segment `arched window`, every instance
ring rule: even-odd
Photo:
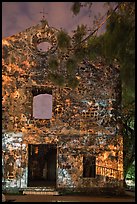
[[[38,119],[51,119],[52,117],[52,94],[48,92],[47,94],[45,90],[37,89],[36,88],[35,93],[33,90],[33,118]]]

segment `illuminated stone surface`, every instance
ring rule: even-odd
[[[28,186],[28,144],[57,144],[56,188],[80,188],[116,186],[122,186],[123,174],[123,142],[121,132],[120,121],[117,117],[120,110],[121,100],[121,90],[120,85],[119,70],[116,65],[106,66],[101,59],[95,62],[84,62],[78,67],[77,76],[79,83],[78,87],[72,90],[72,88],[55,86],[48,78],[47,56],[56,45],[56,38],[57,30],[48,26],[48,24],[43,22],[15,35],[2,40],[2,64],[3,68],[2,77],[2,92],[3,96],[2,105],[3,111],[2,115],[3,119],[3,136],[2,140],[3,150],[3,179],[5,182],[5,187],[11,187],[24,188]],[[51,120],[37,119],[32,118],[32,108],[33,97],[32,90],[34,87],[47,88],[52,90],[52,97],[53,103],[52,112],[52,116]],[[83,155],[91,155],[96,156],[96,178],[83,178]],[[50,42],[52,46],[51,50],[41,53],[37,48],[37,44],[46,41]],[[11,162],[10,168],[6,166],[9,161]]]

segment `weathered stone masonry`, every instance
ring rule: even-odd
[[[120,132],[120,127],[117,118],[117,114],[120,109],[120,86],[119,71],[117,66],[106,66],[101,59],[95,62],[85,62],[81,63],[76,73],[79,84],[77,88],[73,89],[66,87],[55,86],[48,78],[47,56],[53,51],[56,46],[56,35],[58,31],[43,22],[37,25],[17,34],[2,40],[2,64],[3,68],[2,77],[2,94],[3,98],[2,102],[3,132],[2,142],[3,148],[3,179],[5,182],[5,187],[13,187],[24,188],[28,186],[28,144],[55,144],[57,147],[56,182],[56,188],[80,188],[116,186],[122,185],[123,173],[123,147],[122,136]],[[52,90],[52,119],[33,119],[32,113],[33,90],[37,88],[43,90]],[[96,156],[96,174],[95,178],[83,177],[83,156]],[[43,41],[48,41],[52,44],[52,48],[46,54],[42,53],[37,49],[37,44]]]

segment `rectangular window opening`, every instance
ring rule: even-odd
[[[51,119],[52,117],[52,90],[44,87],[33,87],[32,91],[33,97],[33,112],[32,114],[33,118],[38,119]]]
[[[95,178],[96,174],[96,157],[94,156],[83,156],[83,177],[86,178],[90,178],[88,177],[92,178]]]

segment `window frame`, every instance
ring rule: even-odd
[[[32,105],[31,114],[32,121],[33,119],[36,120],[43,120],[50,121],[52,119],[53,107],[53,98],[52,89],[47,87],[41,86],[33,86],[32,89],[32,103],[31,101]],[[34,106],[33,105],[34,97],[40,95],[41,94],[47,94],[52,96],[51,103],[51,118],[37,118],[33,116],[33,110]]]
[[[96,157],[94,156],[90,156],[84,155],[83,158],[83,178],[95,178],[96,176]]]

